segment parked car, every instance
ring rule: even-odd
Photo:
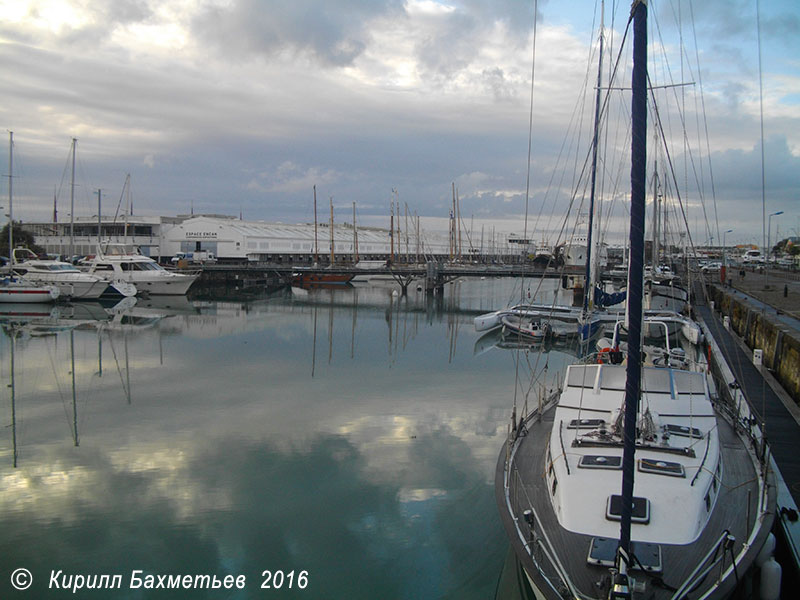
[[[721,262],[715,262],[710,262],[701,267],[701,272],[705,273],[710,272],[719,272],[722,266]]]

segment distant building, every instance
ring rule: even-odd
[[[125,223],[103,215],[99,224],[96,216],[76,219],[73,224],[62,222],[28,222],[21,225],[34,235],[37,243],[49,254],[86,256],[96,253],[98,241],[124,242],[138,246],[143,254],[164,262],[179,253],[206,251],[212,253],[221,261],[256,261],[310,263],[317,258],[322,263],[329,262],[331,254],[331,229],[329,223],[319,223],[315,231],[314,223],[290,224],[247,221],[224,215],[179,215],[174,217],[130,216]],[[424,260],[431,257],[447,260],[449,249],[445,236],[427,233],[416,237],[416,232],[395,232],[392,239],[387,229],[359,226],[355,232],[352,224],[344,223],[333,226],[334,261],[351,262],[357,250],[359,260],[386,260],[393,253],[396,260]]]

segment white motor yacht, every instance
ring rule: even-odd
[[[75,299],[96,299],[100,297],[109,285],[107,281],[97,276],[82,271],[76,267],[63,261],[40,258],[28,248],[15,248],[13,252],[13,272],[24,277],[26,281],[55,286],[59,289],[60,297]]]
[[[200,271],[178,272],[166,269],[152,259],[141,254],[135,246],[124,244],[115,244],[107,243],[100,246],[95,256],[84,259],[81,263],[88,273],[101,277],[110,283],[119,281],[134,285],[139,293],[144,292],[155,295],[184,295],[199,276]]]

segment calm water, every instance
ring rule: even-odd
[[[448,285],[444,299],[429,302],[413,289],[406,298],[391,295],[392,287],[321,290],[304,295],[285,293],[252,302],[164,299],[114,311],[93,304],[59,308],[43,317],[1,318],[2,422],[0,445],[0,598],[426,598],[493,599],[508,547],[495,506],[492,477],[515,391],[515,359],[526,383],[533,368],[547,378],[562,370],[566,357],[558,352],[522,354],[494,347],[473,330],[473,314],[506,305],[515,293],[509,280],[477,280]],[[245,589],[129,589],[132,570],[154,575],[245,575]],[[121,590],[48,590],[52,570],[63,576],[122,574]],[[11,573],[21,567],[31,572],[34,584],[24,592],[10,586]],[[265,569],[273,572],[272,589],[261,589]]]

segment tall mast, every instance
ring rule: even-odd
[[[592,147],[592,159],[589,216],[588,229],[585,279],[584,306],[584,313],[588,313],[594,306],[594,292],[596,276],[597,253],[595,248],[598,236],[594,230],[594,218],[596,194],[596,178],[598,154],[600,121],[601,93],[603,60],[604,22],[604,0],[601,4],[601,11],[597,81],[595,104],[594,127]]]
[[[77,139],[72,137],[72,165],[71,174],[70,197],[70,236],[69,255],[71,260],[74,255],[74,199],[75,177],[76,149]]]
[[[390,228],[389,232],[390,240],[390,263],[394,263],[394,195],[396,191],[393,187],[392,191],[392,195],[390,205]]]
[[[130,174],[127,174],[124,186],[126,201],[126,209],[124,219],[124,242],[127,246],[128,238],[128,216],[131,210],[130,191]]]
[[[658,267],[659,263],[660,247],[660,234],[661,224],[660,203],[658,191],[657,161],[654,161],[653,186],[653,235],[652,258],[652,265],[654,269]]]
[[[334,228],[333,211],[332,196],[329,197],[330,201],[330,266],[333,266],[335,258],[334,251]]]
[[[416,232],[416,252],[415,261],[418,265],[420,261],[419,257],[420,251],[420,220],[415,210]]]
[[[452,205],[450,223],[450,260],[454,260],[456,252],[455,227],[455,221],[456,205],[455,192],[454,181],[452,184]]]
[[[456,223],[455,223],[457,235],[456,237],[457,241],[457,258],[460,262],[462,256],[461,224],[460,209],[460,198],[457,189],[456,192]]]
[[[316,187],[314,184],[313,189],[314,211],[314,260],[315,266],[318,262],[318,234],[317,211]]]
[[[400,212],[399,193],[396,190],[395,193],[396,219],[396,223],[397,227],[396,234],[397,246],[397,250],[398,260],[400,259],[401,249],[401,240],[400,229],[401,231],[400,222]]]
[[[99,249],[102,241],[101,234],[101,189],[97,189],[98,201],[98,247]]]
[[[13,266],[14,259],[13,252],[13,170],[13,132],[9,132],[9,197],[9,246],[8,250],[9,254],[9,265]]]
[[[618,566],[623,574],[627,568],[627,558],[630,554],[631,523],[634,479],[634,460],[637,412],[640,397],[641,373],[642,298],[643,288],[646,173],[647,87],[647,9],[646,0],[634,0],[631,13],[633,25],[632,116],[630,250],[628,288],[628,361],[626,369],[622,493],[622,505],[619,554]]]
[[[354,247],[353,260],[354,264],[359,262],[358,251],[358,242],[356,220],[356,204],[354,200],[353,205],[353,227],[354,243]]]
[[[409,234],[408,219],[409,215],[408,206],[404,201],[405,213],[405,235],[406,257],[406,263],[409,263]]]

